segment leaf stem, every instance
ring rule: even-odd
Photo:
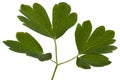
[[[57,43],[55,38],[54,40],[55,48],[55,52],[56,64],[58,64],[58,60],[57,49]]]
[[[55,49],[55,57],[56,61],[50,60],[56,64],[53,74],[51,80],[53,80],[56,72],[59,65],[58,66],[58,61],[57,48],[57,44],[56,39],[54,39]]]
[[[58,60],[57,47],[57,43],[55,37],[54,39],[55,51],[55,62],[54,60],[50,60],[56,64],[54,71],[52,75],[52,76],[51,80],[53,80],[57,70],[58,66],[66,63],[71,61],[77,57],[79,56],[77,55],[70,59],[66,61],[59,63],[58,64]]]
[[[62,62],[57,65],[61,65],[71,61],[75,59],[78,55],[77,55],[72,58],[63,62]]]
[[[58,65],[56,65],[52,76],[51,80],[53,80],[57,69],[58,67]]]
[[[57,63],[53,60],[51,60],[52,62],[56,64]]]

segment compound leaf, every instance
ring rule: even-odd
[[[98,66],[102,65],[101,66],[107,65],[107,61],[107,57],[106,57],[100,54],[111,53],[114,49],[115,51],[116,47],[112,45],[115,41],[115,39],[113,39],[115,34],[114,31],[110,30],[105,30],[105,27],[103,26],[101,26],[95,29],[95,32],[94,30],[92,34],[91,35],[92,27],[91,22],[89,21],[85,21],[82,25],[82,27],[79,23],[77,26],[75,33],[75,38],[77,47],[79,54],[85,54],[81,57],[77,58],[77,62],[76,60],[78,66],[80,67],[89,69],[90,67],[90,65],[95,66],[97,66],[97,64],[93,64],[97,61],[98,61]],[[90,57],[94,59],[89,59],[89,63],[89,64],[87,63],[88,61],[86,63],[86,59],[87,61],[89,57]],[[101,63],[105,61],[106,63],[105,65],[105,63],[103,64]],[[92,63],[90,63],[91,60]],[[99,59],[96,59],[97,58]],[[109,64],[109,61],[108,62]]]
[[[53,9],[53,17],[52,21],[54,34],[56,39],[63,35],[66,31],[76,23],[77,19],[77,14],[75,13],[70,13],[71,11],[71,7],[66,3],[62,2],[60,3],[55,5]]]
[[[22,4],[20,10],[20,12],[25,16],[18,16],[19,20],[23,22],[24,25],[33,30],[39,33],[49,37],[53,38],[53,33],[51,24],[48,16],[44,8],[39,4],[38,3],[34,3],[33,6],[33,8],[27,5]]]
[[[51,59],[52,56],[51,53],[44,54],[43,50],[41,46],[29,33],[20,32],[19,31],[16,35],[18,41],[8,40],[3,42],[9,47],[10,50],[21,53],[24,53],[29,56],[37,58],[41,61],[43,61]]]

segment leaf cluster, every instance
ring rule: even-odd
[[[115,42],[114,35],[115,34],[114,31],[110,30],[105,30],[105,27],[103,26],[101,26],[95,29],[95,30],[91,35],[92,27],[91,22],[89,21],[85,21],[82,25],[78,24],[75,32],[75,37],[76,43],[78,50],[79,54],[83,54],[82,56],[78,57],[76,63],[78,67],[83,67],[81,68],[89,69],[90,67],[90,65],[98,67],[107,65],[111,63],[111,61],[109,61],[109,59],[103,55],[101,54],[110,53],[114,50],[116,49],[116,47],[110,44],[113,44]]]
[[[86,69],[90,69],[91,67],[92,66],[99,67],[107,65],[111,63],[111,61],[105,56],[102,54],[111,53],[114,49],[115,51],[116,47],[112,45],[115,41],[114,36],[115,35],[114,31],[110,30],[105,30],[105,26],[101,26],[97,28],[92,32],[92,25],[90,21],[89,20],[84,22],[83,23],[83,24],[78,23],[77,27],[75,31],[75,37],[76,45],[78,50],[78,54],[76,58],[76,65],[79,67]],[[46,11],[40,4],[36,3],[34,3],[32,7],[28,5],[22,4],[20,8],[20,11],[23,15],[18,16],[19,20],[22,21],[25,26],[33,30],[38,33],[51,38],[55,40],[59,38],[70,28],[76,23],[77,19],[77,15],[75,12],[71,12],[71,6],[64,2],[60,2],[62,3],[57,4],[53,7],[52,16],[52,20],[51,22]],[[10,50],[17,52],[26,54],[27,55],[38,59],[41,61],[51,60],[52,56],[52,54],[50,53],[44,53],[44,52],[41,46],[29,33],[25,32],[17,32],[16,36],[17,40],[18,41],[11,40],[7,40],[3,42],[8,46]]]

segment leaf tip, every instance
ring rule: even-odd
[[[7,41],[2,41],[6,46]]]
[[[84,21],[82,25],[89,25],[87,24],[91,25],[91,21],[89,20],[85,20],[87,21]]]
[[[26,5],[25,4],[21,4],[20,9],[23,9]]]
[[[36,2],[33,4],[33,8],[36,7],[40,6],[40,4]]]

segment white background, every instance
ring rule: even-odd
[[[23,26],[21,22],[18,20],[16,16],[20,14],[19,9],[21,4],[27,4],[32,6],[33,2],[37,2],[44,6],[48,13],[51,20],[52,11],[52,7],[57,3],[62,2],[66,2],[71,5],[72,9],[72,11],[76,12],[78,15],[78,22],[81,23],[86,20],[91,20],[94,29],[100,25],[104,25],[107,29],[111,29],[115,31],[116,33],[115,39],[117,40],[115,44],[118,48],[119,49],[115,50],[112,54],[107,54],[107,55],[113,63],[107,66],[98,68],[94,67],[93,68],[89,70],[85,70],[77,67],[75,61],[75,60],[66,64],[59,66],[54,80],[120,80],[120,48],[119,50],[120,44],[119,46],[120,38],[120,4],[119,0],[1,0],[0,3],[0,80],[50,80],[51,77],[54,69],[55,64],[49,61],[45,62],[41,62],[38,60],[34,58],[29,57],[23,54],[16,53],[9,50],[8,47],[3,44],[2,41],[10,39],[15,40],[15,34],[20,31],[27,32],[31,33],[40,43],[42,46],[44,50],[44,52],[52,52],[53,54],[54,55],[54,47],[52,39],[43,36]],[[71,58],[77,54],[77,51],[74,38],[74,33],[76,26],[75,24],[75,26],[67,31],[61,38],[57,40],[58,46],[59,63],[60,62]],[[54,60],[54,56],[53,57]]]

